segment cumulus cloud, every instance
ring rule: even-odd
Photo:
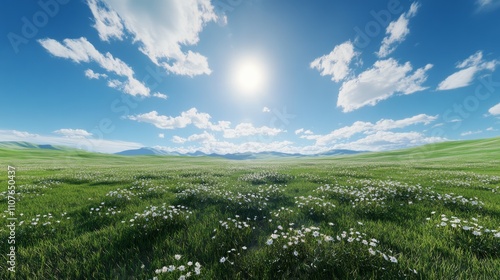
[[[418,132],[401,132],[379,131],[363,138],[347,143],[334,144],[336,145],[332,146],[336,149],[346,149],[362,151],[379,151],[399,149],[433,143],[446,141],[446,138],[438,137],[428,137]]]
[[[315,153],[319,151],[325,151],[323,150],[319,150],[314,147],[299,147],[293,146],[293,143],[289,141],[257,142],[254,141],[241,143],[235,143],[224,141],[208,141],[196,146],[170,147],[157,146],[154,148],[168,152],[191,153],[199,151],[208,154],[215,153],[219,154],[242,153],[276,152],[291,153],[295,153],[299,152],[304,153]],[[182,142],[184,144],[188,139],[177,137],[186,141]]]
[[[126,81],[113,80],[113,82],[108,82],[109,86],[119,89],[126,93],[134,96],[138,95],[145,96],[149,96],[150,90],[143,84],[134,77],[134,70],[121,60],[112,56],[109,52],[105,54],[100,53],[87,39],[82,37],[77,39],[66,39],[61,43],[53,39],[41,39],[37,41],[51,54],[57,57],[69,59],[76,63],[86,63],[95,62],[101,67],[107,71],[126,78]]]
[[[337,101],[337,106],[342,108],[343,112],[350,112],[368,105],[374,106],[379,102],[399,93],[402,94],[409,94],[427,89],[428,88],[421,85],[427,80],[427,73],[434,65],[428,64],[414,71],[410,61],[402,64],[392,58],[380,59],[374,63],[372,67],[365,70],[360,73],[355,75],[353,69],[349,68],[352,62],[362,54],[355,51],[352,41],[347,41],[335,47],[333,51],[328,54],[314,60],[310,65],[310,67],[319,71],[322,76],[331,76],[333,82],[343,82],[340,89]],[[390,23],[386,30],[386,36],[383,40],[379,50],[376,54],[380,58],[384,58],[391,54],[397,47],[400,43],[404,41],[410,32],[408,27],[410,19],[416,15],[420,7],[419,2],[414,2],[406,13],[404,13],[396,20]]]
[[[302,138],[310,140],[316,140],[316,144],[322,146],[335,144],[342,140],[350,138],[357,134],[369,135],[392,130],[405,128],[409,126],[421,124],[427,125],[437,120],[438,116],[431,116],[424,114],[420,114],[415,116],[399,120],[385,119],[380,120],[375,123],[359,121],[354,122],[352,125],[343,127],[335,130],[325,135],[308,135]]]
[[[216,123],[211,122],[211,116],[207,113],[199,112],[196,108],[192,108],[175,117],[159,115],[157,111],[136,115],[127,116],[128,119],[152,124],[158,128],[163,129],[171,129],[184,128],[189,125],[193,125],[197,128],[218,132],[222,132],[224,138],[236,138],[259,135],[266,136],[275,136],[285,131],[280,129],[268,127],[267,126],[257,127],[250,123],[241,123],[232,128],[230,121],[219,121]],[[175,138],[176,143],[182,143],[182,138]]]
[[[471,135],[480,134],[484,131],[480,130],[477,130],[479,131],[467,131],[460,134],[462,136],[467,136]]]
[[[272,111],[267,107],[263,107],[262,112],[264,113],[268,113]]]
[[[173,136],[172,138],[172,142],[178,144],[182,144],[186,142],[188,140],[184,138],[179,136]]]
[[[86,130],[80,129],[61,129],[54,131],[54,133],[61,135],[65,137],[72,138],[84,138],[92,136],[92,133],[87,132]]]
[[[497,116],[500,115],[500,103],[490,108],[488,111],[491,115]]]
[[[13,130],[9,132],[11,133],[15,136],[21,138],[33,138],[39,136],[36,134],[32,134],[28,132],[22,131]]]
[[[380,49],[377,54],[380,58],[386,57],[390,54],[396,49],[399,44],[405,40],[410,31],[408,27],[410,19],[415,16],[420,6],[420,4],[415,1],[411,6],[408,12],[402,14],[398,19],[394,21],[389,24],[386,30],[386,36],[383,40]]]
[[[202,132],[204,133],[198,134],[194,134],[186,138],[181,137],[179,136],[175,136],[172,138],[172,142],[179,144],[183,144],[187,142],[206,143],[213,143],[217,141],[214,135],[209,133],[206,131]]]
[[[428,64],[424,67],[418,69],[414,71],[409,61],[401,65],[395,60],[391,58],[384,60],[380,60],[374,63],[373,67],[363,72],[356,77],[343,83],[338,96],[337,106],[342,107],[344,112],[349,112],[368,105],[374,105],[383,100],[387,99],[396,93],[409,94],[427,89],[421,85],[427,80],[427,71],[433,67],[433,64]]]
[[[398,149],[438,142],[446,141],[448,139],[437,137],[429,137],[417,132],[401,132],[379,131],[372,134],[368,135],[356,140],[343,143],[337,143],[327,146],[314,145],[304,146],[296,146],[293,142],[287,141],[259,142],[255,142],[233,143],[225,141],[220,141],[212,139],[197,146],[167,147],[154,147],[168,152],[191,153],[199,151],[209,154],[212,153],[222,154],[235,153],[255,153],[272,151],[285,153],[316,154],[328,151],[334,149],[345,149],[363,151],[378,151]],[[188,139],[176,136],[172,141],[182,144],[186,143]]]
[[[379,131],[390,130],[399,128],[403,128],[411,125],[422,124],[427,125],[433,122],[438,119],[438,116],[431,116],[424,114],[420,114],[412,117],[399,120],[385,119],[379,120],[373,127],[374,130]]]
[[[302,128],[300,129],[295,130],[295,134],[298,135],[303,133],[304,131],[304,129]]]
[[[259,127],[255,127],[250,123],[240,123],[233,129],[229,128],[224,130],[223,138],[238,138],[242,137],[258,135],[267,136],[275,136],[285,131],[277,128],[273,128],[265,126]]]
[[[106,74],[96,73],[92,70],[90,69],[88,69],[84,71],[86,77],[90,79],[94,79],[107,78],[108,76]]]
[[[201,54],[189,50],[184,52],[183,47],[195,45],[199,42],[199,36],[205,25],[218,19],[210,0],[189,0],[149,1],[139,2],[132,0],[89,0],[88,4],[94,16],[95,22],[94,26],[98,32],[101,39],[107,41],[111,38],[122,39],[125,35],[125,31],[133,37],[133,41],[138,43],[140,51],[146,55],[156,64],[162,66],[168,71],[175,74],[192,76],[211,73],[207,58]]]
[[[143,122],[152,124],[158,128],[163,129],[168,129],[183,128],[192,123],[192,118],[191,120],[192,113],[197,114],[196,109],[186,112],[182,112],[181,116],[173,117],[159,115],[157,111],[152,111],[148,113],[141,114],[132,116],[128,116],[128,119],[140,122]]]
[[[98,32],[100,39],[104,41],[108,41],[113,38],[120,40],[122,40],[124,35],[124,27],[120,18],[118,14],[114,11],[109,9],[109,7],[103,2],[95,0],[88,0],[87,3],[94,17],[95,22],[93,26]]]
[[[335,46],[333,50],[328,54],[318,58],[311,62],[310,67],[319,71],[322,76],[331,76],[332,81],[338,82],[342,80],[351,74],[350,63],[360,54],[354,50],[354,45],[350,40],[339,45]]]
[[[165,101],[168,97],[167,95],[157,92],[153,94],[153,96],[161,99],[165,99]]]
[[[437,90],[449,90],[469,86],[477,75],[479,73],[486,70],[492,72],[494,71],[499,62],[498,60],[484,61],[482,51],[478,51],[463,61],[462,62],[458,62],[456,68],[461,70],[454,73],[449,76],[439,84]]]

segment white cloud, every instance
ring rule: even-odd
[[[297,135],[301,134],[308,135],[313,135],[314,133],[310,130],[306,130],[302,128],[295,131],[296,136]]]
[[[201,129],[206,129],[214,131],[221,131],[230,127],[230,122],[224,121],[219,121],[216,125],[210,121],[211,117],[208,113],[198,112],[196,108],[192,108],[184,112],[181,112],[180,116],[173,117],[167,116],[159,115],[157,111],[150,111],[152,112],[137,115],[127,116],[128,119],[140,122],[150,123],[161,129],[169,129],[184,128],[189,125],[193,125]]]
[[[158,136],[159,138],[164,139],[165,137],[166,136],[162,133],[159,133]]]
[[[3,141],[23,141],[38,144],[48,144],[58,146],[67,146],[79,149],[95,152],[110,153],[114,153],[130,149],[137,149],[144,146],[138,143],[114,140],[97,139],[86,137],[68,137],[62,133],[62,136],[49,136],[33,134],[26,132],[21,132],[13,130],[0,130],[0,138]],[[86,133],[90,134],[92,133],[88,132]]]
[[[483,132],[482,130],[477,130],[479,131],[467,131],[460,134],[462,136],[468,136],[470,135],[479,134]]]
[[[310,67],[319,71],[322,76],[331,76],[333,81],[338,82],[344,79],[351,74],[350,65],[353,59],[360,54],[354,50],[354,46],[350,40],[339,45],[335,46],[333,50],[327,55],[317,58],[312,62],[311,61]]]
[[[168,97],[167,95],[157,92],[153,94],[153,96],[161,99],[165,99],[165,101]]]
[[[408,62],[402,65],[395,60],[391,58],[389,59],[376,61],[373,67],[361,73],[355,78],[343,83],[338,96],[337,106],[342,107],[344,112],[349,112],[368,105],[374,105],[383,100],[387,99],[396,93],[409,94],[427,89],[421,85],[427,80],[427,71],[434,66],[429,64],[412,72],[412,65]]]
[[[334,149],[346,149],[362,151],[377,151],[392,150],[433,143],[446,141],[447,139],[439,137],[429,137],[417,132],[397,132],[399,133],[388,131],[379,131],[363,138],[352,142],[333,145]]]
[[[427,89],[421,85],[427,80],[427,71],[434,67],[431,63],[414,71],[409,61],[401,65],[395,59],[391,58],[376,61],[372,67],[353,77],[353,72],[350,68],[351,62],[361,54],[356,52],[351,41],[347,41],[335,47],[333,51],[329,54],[316,59],[310,64],[310,67],[319,71],[322,76],[328,75],[331,76],[333,81],[338,82],[343,81],[337,100],[337,106],[342,108],[343,112],[350,112],[368,105],[374,106],[379,102],[399,93],[404,94],[410,94]],[[396,20],[390,23],[386,31],[386,35],[377,54],[381,58],[386,57],[393,52],[400,43],[404,41],[407,36],[410,32],[408,28],[409,20],[416,15],[420,6],[419,2],[414,2],[406,13],[404,13]]]
[[[489,127],[485,130],[488,131],[497,131],[499,130],[492,128],[494,127]]]
[[[214,136],[211,134],[205,131],[201,134],[195,134],[188,137],[188,141],[193,142],[199,142],[203,143],[208,142],[212,142],[216,141]]]
[[[228,128],[223,131],[224,132],[223,137],[226,138],[238,138],[248,136],[260,135],[265,136],[275,136],[285,131],[277,128],[273,128],[265,126],[259,127],[255,127],[250,123],[239,123],[234,129]]]
[[[500,1],[498,0],[476,0],[476,4],[478,8],[478,11],[490,11],[500,7]]]
[[[476,0],[476,4],[481,7],[486,7],[484,6],[492,5],[490,4],[494,1],[492,0]]]
[[[163,129],[168,129],[183,128],[192,123],[192,120],[187,116],[185,112],[182,113],[181,116],[175,117],[171,117],[159,115],[157,111],[150,111],[152,112],[137,115],[133,116],[128,116],[128,119],[140,122],[143,122],[152,124],[158,128]]]
[[[316,145],[322,146],[335,144],[342,140],[349,139],[355,135],[358,134],[370,135],[375,133],[405,128],[409,126],[421,124],[427,125],[437,120],[438,116],[431,116],[424,114],[420,114],[415,116],[399,120],[385,119],[380,120],[375,123],[359,121],[354,122],[352,125],[343,127],[335,130],[325,135],[306,135],[300,138],[311,140],[316,140]]]
[[[36,134],[32,134],[28,132],[22,131],[12,130],[11,133],[15,136],[21,138],[33,138],[39,136]]]
[[[483,59],[483,55],[480,50],[463,61],[458,63],[457,64],[456,69],[462,69],[454,73],[449,76],[439,84],[437,90],[448,90],[465,87],[470,85],[478,73],[485,70],[494,71],[499,62],[497,60],[485,61]]]
[[[140,122],[150,123],[161,129],[171,129],[184,128],[190,125],[194,125],[196,128],[219,132],[223,132],[223,136],[226,138],[235,138],[258,135],[270,136],[274,136],[285,131],[276,128],[272,128],[265,126],[259,127],[255,127],[250,123],[243,123],[239,124],[234,128],[230,128],[231,123],[228,121],[220,121],[216,124],[210,121],[211,117],[208,113],[198,112],[196,108],[192,108],[187,111],[181,112],[180,116],[173,117],[167,116],[159,115],[157,111],[153,111],[148,113],[130,116],[127,116],[128,119]],[[181,140],[177,138],[176,140]]]
[[[172,141],[174,143],[178,144],[182,144],[186,142],[188,140],[179,136],[173,136]]]
[[[204,133],[199,134],[195,134],[191,135],[187,138],[183,138],[178,136],[174,136],[172,140],[174,143],[178,143],[182,144],[186,142],[208,143],[216,142],[216,140],[215,136],[211,134],[206,131],[202,132]]]
[[[145,96],[149,96],[150,92],[149,88],[148,88],[134,77],[134,71],[125,63],[121,60],[112,56],[109,52],[105,54],[101,54],[87,39],[82,37],[78,39],[65,39],[62,44],[54,39],[40,39],[38,41],[48,52],[57,57],[69,59],[77,63],[86,62],[86,63],[95,62],[104,69],[119,76],[125,77],[126,81],[113,80],[108,82],[109,86],[119,89],[126,93],[134,96],[138,95]]]
[[[396,20],[390,23],[387,28],[386,31],[387,36],[383,39],[382,44],[378,53],[377,54],[380,58],[386,57],[390,54],[396,49],[397,45],[404,41],[406,37],[410,32],[408,27],[409,19],[415,16],[420,6],[420,4],[416,2],[411,5],[409,12],[404,13]]]
[[[431,116],[424,114],[420,114],[418,115],[400,120],[384,119],[380,120],[374,125],[373,129],[379,131],[390,130],[399,128],[403,128],[411,125],[422,124],[427,125],[437,120],[438,116]]]
[[[221,154],[236,153],[255,153],[272,151],[286,153],[315,154],[325,152],[334,149],[346,149],[362,151],[377,151],[390,150],[404,148],[437,142],[446,141],[446,138],[434,137],[429,137],[417,132],[402,132],[398,133],[387,131],[380,131],[352,142],[342,143],[338,143],[328,146],[311,145],[309,146],[297,146],[292,142],[288,141],[260,142],[255,142],[233,143],[225,141],[219,141],[211,139],[196,146],[168,147],[154,147],[168,152],[191,153],[198,151],[208,154],[213,153]],[[185,144],[187,139],[179,137],[174,137],[176,143]]]
[[[87,132],[86,130],[80,129],[61,129],[54,131],[54,133],[61,135],[65,137],[72,138],[84,138],[92,136],[92,133]]]
[[[108,41],[112,38],[122,40],[124,35],[124,27],[120,18],[118,14],[114,11],[109,9],[109,7],[104,3],[100,1],[94,0],[88,0],[87,3],[94,17],[95,23],[93,26],[98,32],[100,39],[104,41]]]
[[[209,67],[207,58],[200,54],[192,52],[193,51],[188,51],[188,53],[184,55],[171,65],[165,62],[161,64],[164,68],[173,73],[179,75],[184,75],[192,77],[198,75],[207,74],[205,75],[210,75],[211,71]]]
[[[133,37],[134,42],[138,42],[141,51],[146,55],[156,64],[162,66],[168,71],[175,74],[192,76],[211,73],[208,63],[207,58],[200,54],[189,50],[185,52],[182,47],[196,45],[199,41],[199,35],[205,25],[218,19],[210,0],[189,0],[149,1],[139,2],[132,0],[104,0],[107,8],[96,9],[93,1],[89,1],[89,6],[93,12],[96,23],[95,27],[101,39],[106,40],[113,37],[120,39],[124,36],[123,29],[127,30]]]
[[[315,135],[311,130],[306,130],[302,128],[295,131],[296,136],[297,135],[301,135],[299,137],[303,139],[312,140],[317,140],[323,136],[319,135]]]
[[[356,134],[368,131],[373,128],[373,124],[368,122],[357,121],[350,126],[347,126],[337,129],[326,135],[318,136],[314,139],[315,138],[309,138],[316,140],[316,144],[322,146],[331,144],[336,142],[342,139],[348,139]]]
[[[198,146],[168,147],[156,146],[155,148],[168,152],[191,153],[198,151],[208,154],[215,153],[219,154],[242,153],[248,153],[271,152],[271,151],[287,153],[293,153],[302,152],[313,153],[325,151],[323,148],[319,149],[315,147],[295,147],[291,141],[276,141],[267,143],[263,142],[246,142],[237,144],[225,141],[218,141],[207,141]]]
[[[86,77],[90,79],[94,79],[107,78],[108,76],[106,74],[96,73],[92,70],[90,69],[88,69],[84,71]]]
[[[500,103],[496,105],[489,109],[488,112],[492,115],[497,116],[495,115],[500,115]]]
[[[431,127],[434,128],[444,126],[444,123],[438,123],[434,125]]]
[[[268,107],[264,107],[262,110],[263,113],[268,113],[272,111],[268,108]]]

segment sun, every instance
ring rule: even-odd
[[[268,75],[266,66],[262,59],[252,56],[247,56],[241,58],[236,61],[232,72],[232,76],[231,80],[236,91],[242,94],[247,95],[254,95],[262,93],[267,85]]]

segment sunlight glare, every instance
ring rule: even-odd
[[[235,89],[242,94],[248,95],[252,95],[260,93],[264,89],[267,82],[267,77],[266,68],[260,59],[253,57],[246,57],[241,59],[236,63],[233,74],[234,75],[232,79],[234,84]]]

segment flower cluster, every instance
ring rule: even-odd
[[[440,201],[446,204],[453,204],[457,205],[482,207],[485,204],[476,197],[472,198],[467,198],[461,195],[457,195],[453,193],[441,194],[434,191],[430,188],[425,188],[420,185],[411,185],[394,181],[357,180],[357,182],[363,185],[360,187],[335,185],[333,186],[327,184],[316,189],[315,192],[325,195],[331,198],[337,199],[343,202],[350,203],[353,208],[371,206],[384,208],[390,203],[396,203],[400,206],[407,204],[412,204],[419,201]]]
[[[336,206],[332,202],[327,201],[323,198],[309,195],[310,196],[304,197],[305,196],[295,197],[295,203],[299,209],[302,209],[310,215],[324,216],[333,211]]]
[[[224,186],[198,185],[184,185],[178,188],[178,192],[175,196],[182,201],[195,204],[198,206],[202,203],[223,203],[228,206],[233,206],[239,209],[252,209],[261,210],[268,207],[269,203],[284,197],[283,192],[283,187],[277,185],[259,186],[255,189],[250,190],[242,188],[241,191],[235,190],[228,190]]]
[[[474,236],[491,235],[496,238],[500,238],[500,226],[498,230],[494,229],[485,228],[485,227],[478,224],[479,219],[474,217],[469,220],[461,219],[454,216],[448,217],[444,214],[442,214],[435,227],[449,227],[467,232]],[[427,218],[428,221],[437,219]],[[436,212],[432,212],[433,216]]]
[[[192,213],[186,206],[179,205],[175,206],[168,205],[164,204],[160,206],[151,206],[147,207],[142,213],[135,213],[134,217],[129,220],[130,227],[137,227],[145,229],[153,229],[160,230],[160,228],[165,227],[177,225],[184,221],[186,221]],[[122,221],[123,224],[127,221]]]
[[[155,274],[157,274],[157,275],[166,273],[179,275],[178,279],[181,280],[186,279],[192,276],[196,275],[200,275],[202,267],[200,263],[198,262],[187,261],[186,263],[179,265],[174,265],[164,266],[161,268],[155,270]],[[176,261],[180,261],[183,255],[177,254],[174,257]],[[152,280],[156,280],[159,278],[155,276]]]
[[[248,182],[255,185],[259,184],[272,183],[277,184],[286,183],[294,179],[294,176],[279,173],[275,171],[261,171],[263,172],[258,172],[244,175],[239,178],[240,181],[243,181]]]
[[[500,244],[499,240],[500,236],[500,227],[495,228],[490,226],[486,227],[479,224],[479,217],[473,217],[469,219],[464,219],[453,216],[448,217],[446,214],[435,215],[435,212],[431,212],[432,216],[426,219],[436,228],[439,229],[439,233],[443,235],[443,238],[455,246],[463,249],[464,250],[469,250],[480,257],[500,257]]]
[[[354,228],[349,229],[349,231],[344,231],[335,236],[325,234],[321,233],[321,228],[313,226],[305,227],[303,224],[300,229],[295,229],[291,227],[285,229],[280,225],[270,236],[266,241],[266,245],[271,246],[278,246],[295,257],[298,257],[301,251],[303,251],[302,246],[307,243],[312,244],[318,244],[318,246],[324,242],[327,243],[333,243],[337,242],[342,243],[358,243],[366,246],[369,253],[374,256],[378,254],[384,258],[384,259],[393,263],[397,263],[398,261],[396,257],[375,248],[379,245],[379,241],[373,238],[368,238],[366,234],[355,230]],[[328,224],[333,227],[333,222]]]

